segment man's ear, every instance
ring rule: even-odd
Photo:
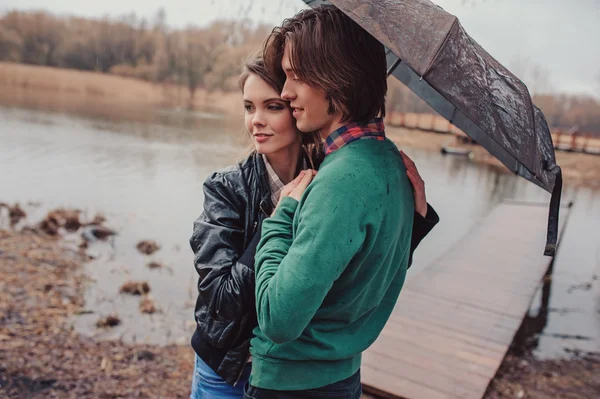
[[[327,97],[326,97],[329,102],[328,113],[329,114],[331,115],[336,113],[339,112],[342,114],[342,120],[345,120],[347,113],[347,111],[342,103],[338,100],[328,95]]]
[[[334,114],[337,110],[336,104],[335,104],[333,99],[328,94],[327,99],[329,103],[328,112],[328,114]]]

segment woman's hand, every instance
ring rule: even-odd
[[[407,170],[407,175],[411,183],[413,190],[415,207],[415,211],[425,218],[428,209],[427,204],[425,190],[425,184],[418,171],[414,162],[402,151],[400,152]]]
[[[309,169],[301,171],[297,177],[289,183],[283,187],[277,206],[273,212],[271,216],[274,215],[281,201],[285,197],[291,197],[299,201],[302,195],[314,177],[318,172],[314,170]]]

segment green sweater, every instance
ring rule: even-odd
[[[256,303],[259,326],[254,331],[251,347],[253,367],[249,383],[260,388],[282,390],[314,389],[345,379],[354,374],[360,367],[361,353],[373,343],[389,318],[404,282],[408,262],[414,211],[413,196],[402,159],[395,145],[390,141],[367,140],[353,141],[326,157],[318,172],[299,202],[289,197],[283,199],[275,215],[264,222],[256,257]]]

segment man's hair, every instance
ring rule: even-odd
[[[322,6],[315,9],[302,10],[292,18],[284,20],[282,26],[275,28],[268,38],[263,49],[265,65],[271,75],[286,79],[281,63],[285,46],[289,46],[291,67],[296,76],[311,87],[324,90],[330,102],[329,112],[342,111],[342,122],[366,122],[378,116],[385,116],[385,98],[387,87],[386,59],[384,46],[374,37],[334,6]]]

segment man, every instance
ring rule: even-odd
[[[386,60],[383,46],[375,39],[336,8],[330,6],[301,12],[273,31],[265,46],[264,59],[272,73],[285,74],[286,81],[281,98],[290,102],[299,129],[304,132],[319,131],[325,140],[326,157],[315,177],[313,171],[307,171],[286,187],[274,215],[264,222],[256,257],[256,303],[259,326],[251,343],[253,368],[245,396],[251,398],[359,398],[361,394],[360,373],[361,353],[374,342],[388,319],[403,285],[409,261],[414,210],[413,196],[401,155],[393,143],[386,138],[382,118],[385,114]]]

